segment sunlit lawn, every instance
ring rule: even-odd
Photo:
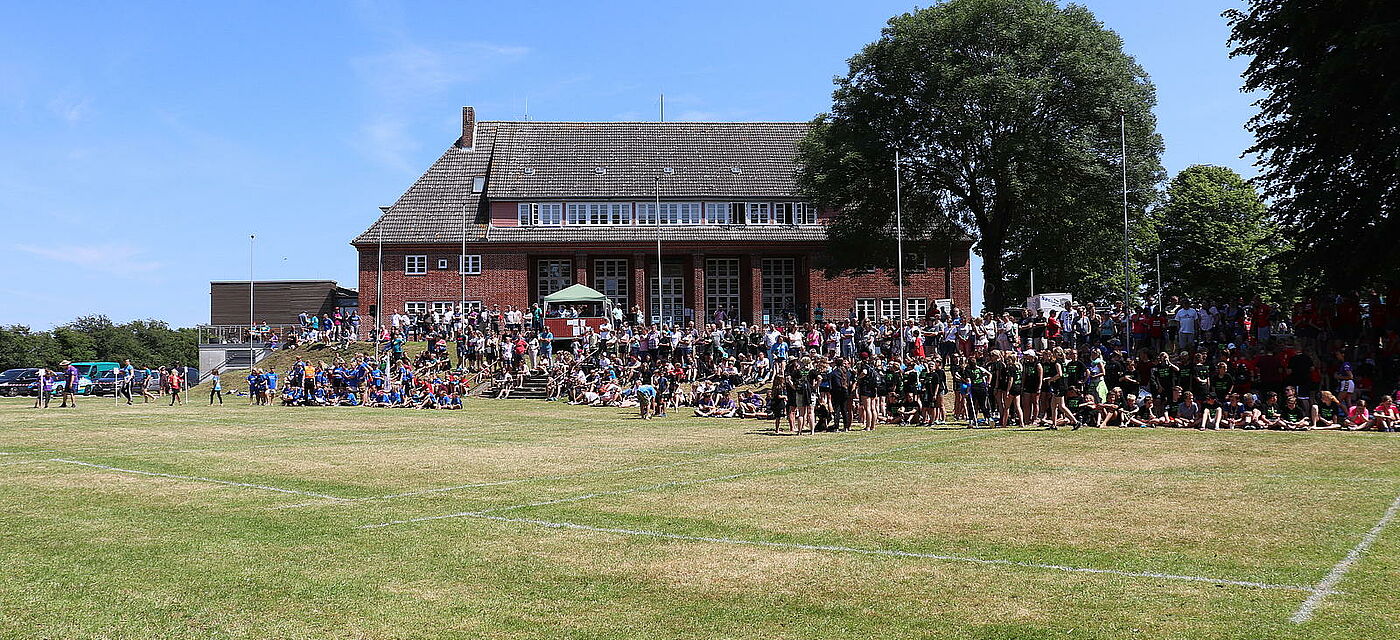
[[[1400,438],[1382,434],[1087,430],[1075,432],[902,428],[800,437],[770,435],[760,422],[677,417],[642,423],[633,412],[528,401],[473,401],[464,412],[251,407],[237,397],[222,407],[113,406],[110,399],[89,399],[77,410],[34,411],[22,400],[0,400],[0,638],[347,638],[452,637],[511,638],[1400,638],[1400,525],[1385,528],[1305,623],[1289,621],[1319,581],[1364,538],[1400,493]]]

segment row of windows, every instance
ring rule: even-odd
[[[460,303],[462,307],[462,312],[480,311],[485,307],[480,300],[470,300],[463,303],[455,301],[435,301],[430,303],[421,301],[405,302],[404,313],[412,318],[419,318],[428,313],[430,308],[432,313],[436,314],[457,312]]]
[[[405,259],[405,275],[425,275],[428,270],[428,255],[407,255]],[[480,275],[482,271],[482,259],[480,255],[463,255],[459,257],[461,262],[460,273],[467,275]],[[448,269],[450,264],[450,258],[438,258],[437,263],[437,269],[442,270]]]
[[[517,223],[523,226],[596,225],[654,225],[658,223],[658,207],[661,225],[735,224],[787,224],[804,225],[817,223],[817,210],[815,206],[799,202],[662,202],[659,206],[654,202],[602,202],[593,203],[519,203],[517,209]]]
[[[896,318],[900,317],[898,298],[857,298],[854,302],[854,310],[857,318],[865,319]],[[925,298],[905,298],[907,317],[911,319],[921,319],[929,313],[929,301]],[[951,308],[952,301],[948,299],[939,299],[934,302],[943,312],[948,312]]]

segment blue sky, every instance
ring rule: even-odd
[[[666,92],[667,120],[806,120],[830,107],[831,77],[845,73],[845,59],[876,36],[888,17],[914,8],[906,2],[858,2],[550,3],[11,2],[0,5],[0,217],[7,232],[0,242],[0,322],[46,328],[84,314],[104,313],[119,321],[152,317],[187,326],[208,320],[208,281],[248,278],[249,233],[257,234],[255,273],[258,278],[330,278],[355,287],[355,255],[347,243],[422,172],[458,134],[460,105],[476,105],[481,119],[521,119],[554,120],[631,120],[656,118],[658,92]],[[1165,164],[1172,173],[1192,163],[1222,164],[1253,176],[1241,153],[1252,141],[1242,125],[1252,112],[1251,98],[1238,91],[1244,61],[1228,59],[1223,11],[1238,2],[1193,0],[1093,0],[1085,3],[1123,40],[1158,85],[1160,129],[1167,142]]]

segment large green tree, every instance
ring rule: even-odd
[[[1163,283],[1167,293],[1216,299],[1231,299],[1258,294],[1270,300],[1280,293],[1279,253],[1286,247],[1264,203],[1253,186],[1230,168],[1207,165],[1193,165],[1179,172],[1168,186],[1165,202],[1158,214],[1160,225],[1160,252]]]
[[[1257,140],[1249,152],[1257,155],[1261,174],[1257,179],[1277,216],[1298,238],[1288,256],[1293,272],[1317,277],[1323,285],[1339,286],[1400,275],[1400,254],[1393,245],[1400,228],[1400,73],[1400,3],[1393,0],[1251,0],[1247,9],[1225,12],[1232,26],[1232,55],[1252,57],[1244,75],[1244,90],[1267,92],[1256,104],[1260,112],[1248,123]]]
[[[893,263],[894,152],[906,158],[902,179],[905,231],[913,250],[937,255],[958,240],[970,240],[983,259],[985,304],[998,309],[1025,291],[1024,273],[1035,268],[1038,289],[1059,288],[1094,297],[1122,290],[1123,212],[1120,153],[1120,112],[1126,121],[1130,202],[1136,235],[1152,227],[1144,212],[1162,178],[1160,138],[1152,111],[1156,93],[1145,72],[1122,49],[1122,41],[1083,7],[1040,0],[952,0],[891,19],[879,38],[849,60],[850,73],[837,81],[831,113],[818,117],[800,152],[799,185],[809,198],[842,211],[829,229],[834,271]],[[1008,290],[1009,278],[1019,291]]]

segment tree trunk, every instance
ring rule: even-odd
[[[984,230],[980,242],[983,263],[981,268],[984,281],[983,290],[983,311],[1000,312],[1006,307],[1004,280],[1004,253],[1005,235],[999,231],[988,232]]]

